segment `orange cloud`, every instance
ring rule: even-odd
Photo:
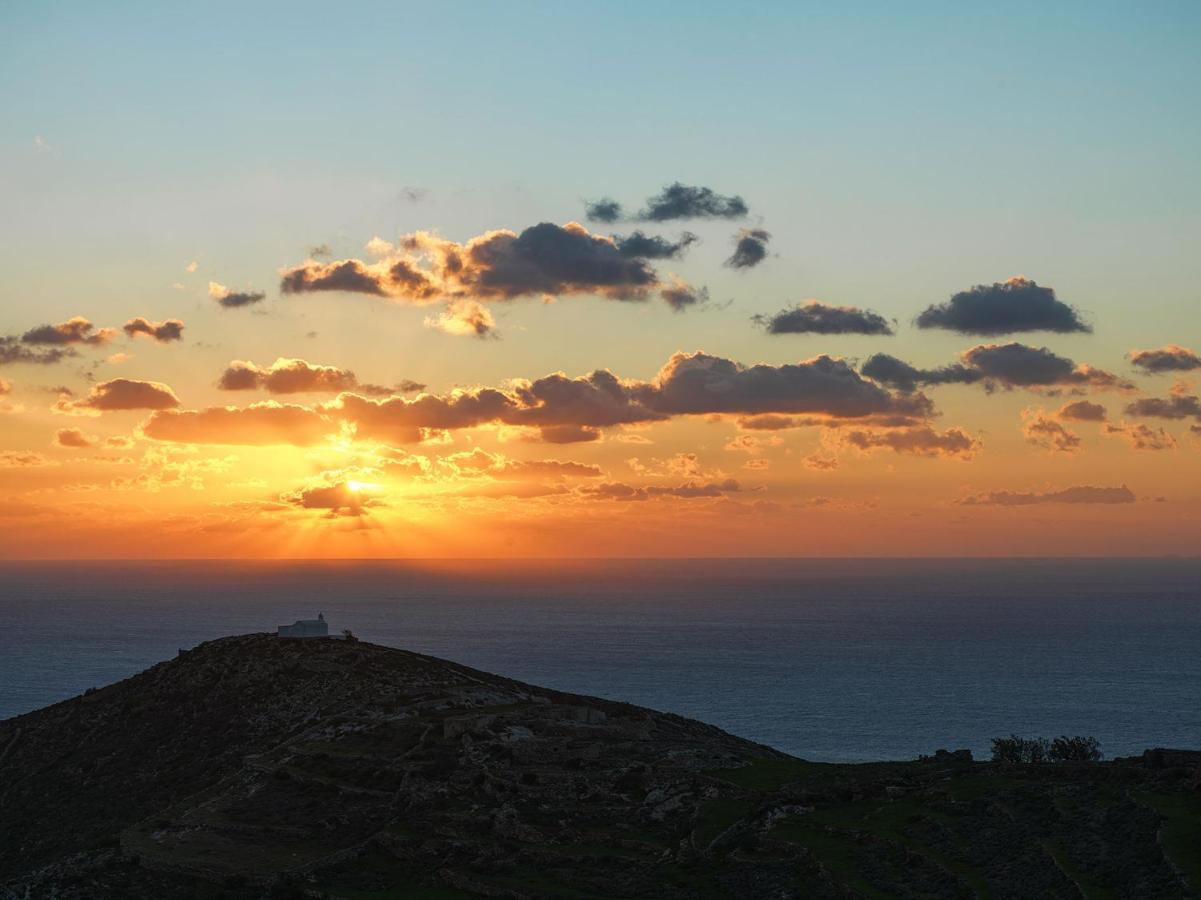
[[[84,449],[94,447],[96,443],[96,438],[86,434],[78,428],[64,428],[57,431],[53,442],[55,446],[66,448],[73,448]]]
[[[1075,453],[1081,448],[1081,440],[1079,436],[1065,428],[1062,424],[1046,416],[1043,410],[1027,409],[1022,411],[1023,423],[1023,434],[1027,442],[1053,452]]]
[[[234,445],[285,445],[308,446],[321,443],[338,431],[338,425],[319,412],[302,406],[265,401],[244,408],[228,407],[213,407],[202,410],[161,410],[153,413],[140,429],[145,437],[160,441],[201,444]]]

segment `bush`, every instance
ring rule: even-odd
[[[1023,738],[1012,734],[1009,738],[993,738],[992,743],[992,759],[996,762],[1025,764],[1045,762],[1049,755],[1049,742],[1044,738]]]
[[[1006,738],[993,738],[992,743],[992,758],[994,762],[1018,764],[1032,764],[1048,762],[1094,762],[1102,758],[1098,740],[1092,737],[1063,735],[1051,741],[1045,738],[1023,738],[1017,735],[1012,735]]]
[[[1095,737],[1077,736],[1071,737],[1064,735],[1054,739],[1050,745],[1049,755],[1051,760],[1055,762],[1095,762],[1102,758],[1099,743]]]

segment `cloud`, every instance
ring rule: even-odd
[[[736,269],[747,269],[755,267],[767,257],[767,245],[770,240],[771,236],[765,229],[742,229],[736,237],[735,248],[732,254],[725,262],[725,266]]]
[[[1087,365],[1077,365],[1070,359],[1056,355],[1046,347],[1036,348],[1015,342],[1004,345],[992,344],[979,345],[961,353],[959,362],[935,369],[920,369],[887,354],[874,354],[861,367],[862,374],[876,381],[902,391],[912,391],[918,386],[983,383],[987,389],[1051,389],[1060,388],[1108,390],[1132,390],[1133,384],[1110,373]]]
[[[0,396],[4,396],[10,394],[12,390],[12,383],[0,377]]]
[[[64,428],[57,431],[53,442],[55,446],[66,448],[73,448],[82,449],[91,448],[96,445],[96,438],[88,435],[78,428]]]
[[[877,313],[853,307],[828,305],[815,300],[786,309],[769,317],[759,315],[752,318],[765,328],[769,334],[789,334],[794,333],[888,335],[895,334],[888,321]]]
[[[660,236],[647,235],[639,229],[627,236],[612,235],[612,239],[618,250],[623,256],[646,259],[662,259],[677,258],[690,246],[699,240],[697,235],[687,232],[682,233],[677,241],[673,242]]]
[[[171,388],[163,383],[119,378],[97,384],[92,387],[87,397],[79,400],[61,396],[52,409],[56,412],[72,415],[97,415],[104,412],[131,410],[168,410],[179,406],[179,400]]]
[[[307,254],[313,258],[322,258],[332,256],[332,250],[328,244],[323,243],[311,246]]]
[[[1119,487],[1077,486],[1054,491],[1034,492],[991,491],[965,498],[957,501],[962,505],[1026,506],[1030,505],[1054,503],[1075,504],[1127,504],[1136,502],[1135,496],[1125,484]]]
[[[210,443],[313,443],[345,424],[360,439],[399,444],[420,442],[448,431],[495,424],[537,430],[544,442],[561,443],[598,440],[604,428],[664,421],[679,416],[730,414],[742,418],[774,414],[811,416],[813,425],[848,419],[871,425],[899,425],[927,419],[934,410],[923,395],[895,395],[860,377],[845,361],[822,356],[796,364],[747,366],[706,353],[674,353],[652,381],[623,380],[605,369],[572,378],[559,372],[533,380],[516,379],[501,388],[477,387],[436,395],[370,397],[350,390],[315,408],[260,405],[244,410],[229,408],[155,414],[144,427],[146,434],[157,439]],[[243,364],[231,377],[259,383],[262,376],[257,367],[247,373]],[[251,436],[221,440],[225,430]]]
[[[654,384],[636,392],[657,412],[664,415],[726,413],[748,416],[763,414],[815,414],[852,418],[893,411],[905,407],[905,403],[874,384],[861,378],[845,361],[823,355],[797,364],[743,366],[731,360],[698,352],[674,354],[659,372]]]
[[[963,459],[971,459],[982,446],[979,441],[958,428],[951,428],[940,434],[928,425],[900,430],[878,431],[850,430],[842,436],[845,443],[860,450],[890,449],[897,453],[929,457],[947,457]]]
[[[1099,404],[1083,400],[1069,403],[1061,407],[1057,415],[1060,419],[1076,421],[1084,421],[1101,422],[1106,420],[1107,416],[1106,408]]]
[[[286,503],[304,509],[328,510],[331,516],[345,515],[352,516],[366,515],[370,508],[380,504],[372,488],[353,481],[339,481],[334,483],[310,486],[282,494],[280,500]]]
[[[201,410],[162,410],[153,413],[141,427],[144,436],[160,441],[201,444],[232,445],[282,445],[309,446],[321,443],[338,431],[338,424],[320,412],[303,406],[266,401],[243,408],[227,407],[212,407]]]
[[[673,277],[672,282],[660,289],[660,297],[676,312],[681,312],[690,307],[707,303],[709,297],[708,290],[704,287],[697,289],[677,277]]]
[[[603,476],[603,470],[594,465],[555,459],[516,460],[512,459],[477,448],[471,451],[453,454],[438,461],[457,474],[471,476],[486,476],[502,480],[548,479],[558,481],[570,478],[594,478]]]
[[[588,201],[585,205],[585,215],[588,220],[605,223],[615,223],[623,217],[623,209],[620,203],[609,198],[603,198],[596,201]]]
[[[123,331],[131,337],[141,335],[161,343],[181,340],[184,323],[177,319],[170,319],[160,322],[154,322],[142,317],[135,317],[126,322],[123,327]]]
[[[748,212],[748,207],[741,197],[736,195],[724,196],[707,187],[689,186],[676,182],[664,188],[659,194],[648,199],[645,207],[638,215],[639,219],[647,221],[666,221],[684,219],[735,219],[744,217]]]
[[[185,267],[185,271],[190,274],[195,273],[198,269],[198,262],[194,260],[188,263]]]
[[[610,224],[627,218],[637,221],[653,221],[657,222],[690,219],[736,219],[744,217],[750,211],[742,198],[736,195],[723,196],[706,187],[690,186],[675,182],[647,200],[645,207],[633,216],[627,216],[621,203],[607,197],[598,200],[585,202],[585,213],[588,220]]]
[[[695,499],[718,498],[730,493],[735,493],[741,491],[741,485],[734,479],[727,479],[717,482],[705,482],[689,481],[679,485],[639,487],[620,482],[608,482],[578,489],[581,494],[597,499],[625,502],[646,500],[653,497],[663,497],[688,500]]]
[[[27,468],[57,466],[57,462],[49,459],[40,453],[29,451],[0,451],[0,468]]]
[[[495,318],[487,308],[479,302],[472,300],[459,299],[450,302],[444,312],[435,317],[427,316],[424,321],[424,326],[447,334],[457,336],[472,336],[483,339],[497,337]]]
[[[265,299],[265,292],[257,291],[234,291],[219,283],[209,281],[208,292],[211,298],[215,300],[224,308],[239,308],[256,304]]]
[[[1174,344],[1170,344],[1158,349],[1136,350],[1130,351],[1129,358],[1132,364],[1150,373],[1159,373],[1173,371],[1189,371],[1201,368],[1201,356],[1194,351]]]
[[[302,359],[278,358],[269,368],[261,368],[252,362],[237,360],[231,362],[218,381],[217,387],[222,390],[232,391],[262,389],[275,394],[314,393],[337,393],[361,388],[354,373],[337,367],[312,364]]]
[[[1053,452],[1073,453],[1079,450],[1081,445],[1080,437],[1067,429],[1060,423],[1046,416],[1043,410],[1026,409],[1022,411],[1023,423],[1022,432],[1027,442]]]
[[[21,364],[19,363],[46,365],[55,364],[66,358],[73,357],[77,355],[73,348],[65,347],[54,347],[46,349],[33,349],[21,343],[19,338],[15,336],[0,336],[0,365]]]
[[[1091,332],[1091,328],[1080,319],[1078,311],[1058,300],[1053,289],[1041,286],[1021,275],[1006,281],[987,285],[977,285],[966,291],[957,293],[944,303],[930,306],[917,317],[916,325],[922,329],[934,328],[947,329],[963,334],[991,336],[1020,332],[1047,331],[1060,333]]]
[[[1201,397],[1184,393],[1184,389],[1178,389],[1167,398],[1143,398],[1130,403],[1125,408],[1126,415],[1173,420],[1193,418],[1201,423]]]
[[[659,284],[656,275],[644,260],[623,255],[611,238],[595,235],[574,222],[563,226],[543,222],[516,234],[508,230],[493,231],[459,244],[422,231],[403,237],[391,255],[371,264],[352,259],[322,264],[312,260],[282,273],[281,291],[287,294],[332,290],[364,293],[417,303],[462,297],[480,300],[508,300],[523,296],[557,296],[588,293],[621,300],[642,300]]]
[[[21,338],[23,343],[42,345],[62,345],[79,344],[95,346],[104,345],[114,339],[118,334],[115,329],[107,328],[96,329],[94,325],[84,317],[76,316],[62,323],[39,326],[24,333]]]
[[[1178,443],[1174,437],[1163,428],[1154,429],[1142,423],[1130,424],[1124,422],[1118,425],[1106,424],[1103,431],[1106,435],[1124,438],[1133,449],[1157,451],[1166,450],[1174,450],[1178,447]]]

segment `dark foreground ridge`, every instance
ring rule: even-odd
[[[807,763],[694,721],[629,705],[551,691],[426,656],[354,641],[291,641],[255,634],[212,641],[125,681],[0,724],[0,898],[421,897],[821,898],[826,897],[1030,898],[1188,897],[1201,889],[1201,807],[1197,755],[1163,750],[1109,763],[1003,766],[945,752],[915,762],[845,765]]]

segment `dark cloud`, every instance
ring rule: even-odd
[[[315,258],[325,258],[332,255],[332,250],[328,244],[322,243],[311,247],[308,252],[308,256]]]
[[[337,393],[357,389],[359,385],[354,372],[336,367],[312,364],[302,359],[279,358],[267,369],[246,361],[232,361],[217,383],[218,389],[230,391],[262,389],[274,394],[315,393]]]
[[[1056,355],[1046,347],[1036,348],[1018,343],[1003,345],[989,344],[975,346],[961,354],[961,362],[934,369],[919,369],[887,354],[877,354],[869,358],[860,369],[865,376],[903,391],[910,391],[919,386],[983,383],[990,390],[998,388],[1054,389],[1058,388],[1107,390],[1131,390],[1132,384],[1105,371],[1086,365],[1077,365],[1070,359]]]
[[[1127,405],[1125,411],[1127,415],[1174,420],[1194,418],[1201,422],[1201,398],[1181,392],[1176,392],[1166,398],[1146,398],[1137,400]]]
[[[1063,426],[1060,422],[1048,417],[1040,410],[1025,410],[1023,414],[1023,434],[1027,442],[1053,452],[1073,453],[1080,449],[1082,443],[1080,437]]]
[[[963,505],[1025,506],[1031,505],[1053,503],[1076,504],[1127,504],[1136,502],[1135,496],[1126,485],[1117,487],[1077,486],[1049,492],[1030,492],[992,491],[965,498],[957,502]]]
[[[135,317],[126,322],[123,327],[123,332],[132,337],[139,335],[145,336],[157,342],[164,343],[181,340],[184,323],[177,319],[170,319],[160,322],[154,322],[143,317]]]
[[[61,323],[41,326],[31,329],[22,335],[21,340],[25,344],[59,345],[80,344],[97,346],[108,343],[117,336],[116,330],[109,328],[97,329],[88,319],[78,316]]]
[[[748,207],[740,196],[718,194],[708,187],[690,186],[675,182],[648,199],[644,208],[632,216],[627,216],[621,203],[607,197],[598,200],[585,202],[585,214],[590,221],[613,223],[627,218],[636,221],[652,221],[657,222],[692,219],[738,219],[748,215]]]
[[[682,312],[691,307],[707,303],[709,298],[707,287],[695,288],[682,280],[676,278],[672,283],[662,288],[659,296],[676,312]]]
[[[605,223],[614,223],[623,218],[623,210],[621,204],[609,198],[603,198],[596,201],[590,201],[585,203],[585,214],[588,220]]]
[[[690,246],[700,239],[694,234],[685,231],[675,242],[659,236],[649,235],[637,230],[627,236],[613,235],[612,239],[620,253],[625,257],[648,259],[665,259],[678,257]]]
[[[767,255],[767,246],[771,236],[765,229],[742,229],[736,237],[735,248],[732,254],[724,263],[727,267],[738,269],[746,269],[754,267],[764,260]]]
[[[332,516],[341,515],[359,516],[367,514],[368,510],[379,503],[372,490],[350,481],[340,481],[331,484],[317,485],[282,494],[280,499],[284,502],[303,509],[327,510]]]
[[[1194,351],[1174,344],[1170,344],[1162,348],[1147,350],[1134,350],[1128,355],[1132,364],[1151,373],[1159,373],[1173,371],[1189,371],[1201,368],[1201,356]]]
[[[54,347],[43,349],[34,349],[22,343],[17,336],[0,336],[0,365],[27,364],[50,365],[78,355],[75,350],[69,347]]]
[[[976,286],[954,295],[944,303],[930,306],[916,318],[918,328],[942,328],[965,334],[992,336],[1019,332],[1050,331],[1059,333],[1091,332],[1091,328],[1080,319],[1078,311],[1058,300],[1053,289],[1038,285],[1033,281],[1020,276],[1004,282]]]
[[[860,450],[890,449],[896,453],[930,457],[945,457],[969,459],[980,449],[981,443],[960,429],[952,428],[940,433],[927,426],[899,430],[877,431],[850,430],[842,436],[845,443]]]
[[[170,386],[155,382],[118,378],[94,385],[85,399],[75,400],[62,396],[53,407],[55,411],[68,414],[92,414],[114,411],[137,410],[168,410],[179,406],[179,401]]]
[[[388,296],[390,292],[384,289],[389,279],[389,273],[372,271],[364,262],[352,259],[327,264],[315,262],[303,264],[285,272],[281,278],[280,291],[285,294],[330,291],[370,294],[376,296]],[[407,283],[402,278],[401,285]]]
[[[581,425],[568,424],[562,425],[540,426],[539,435],[542,442],[556,444],[586,443],[601,440],[601,432],[595,428]]]
[[[723,196],[706,187],[689,186],[676,182],[664,188],[659,194],[648,199],[645,207],[638,215],[639,219],[647,221],[664,221],[684,219],[740,219],[748,213],[748,207],[741,197],[736,195]]]
[[[216,282],[209,282],[208,292],[211,298],[224,308],[240,308],[256,304],[265,299],[266,293],[259,291],[234,291]]]
[[[1083,400],[1069,403],[1061,407],[1058,413],[1059,418],[1067,420],[1100,422],[1106,420],[1107,416],[1106,408],[1099,404]]]
[[[887,320],[875,312],[848,306],[834,306],[815,301],[810,301],[805,304],[783,310],[769,317],[755,315],[754,320],[765,328],[769,334],[791,334],[795,333],[838,334],[892,335],[894,331]],[[891,360],[902,365],[899,360],[881,354],[872,359]],[[865,367],[864,373],[872,377],[877,377],[867,372]]]
[[[282,274],[281,291],[286,294],[334,290],[372,294],[421,304],[439,299],[509,300],[524,296],[598,295],[609,299],[644,300],[660,285],[657,275],[644,259],[624,255],[610,238],[592,234],[578,224],[541,223],[516,234],[510,231],[492,231],[460,245],[423,232],[403,237],[398,250],[375,264],[352,260],[321,263],[311,260]]]

